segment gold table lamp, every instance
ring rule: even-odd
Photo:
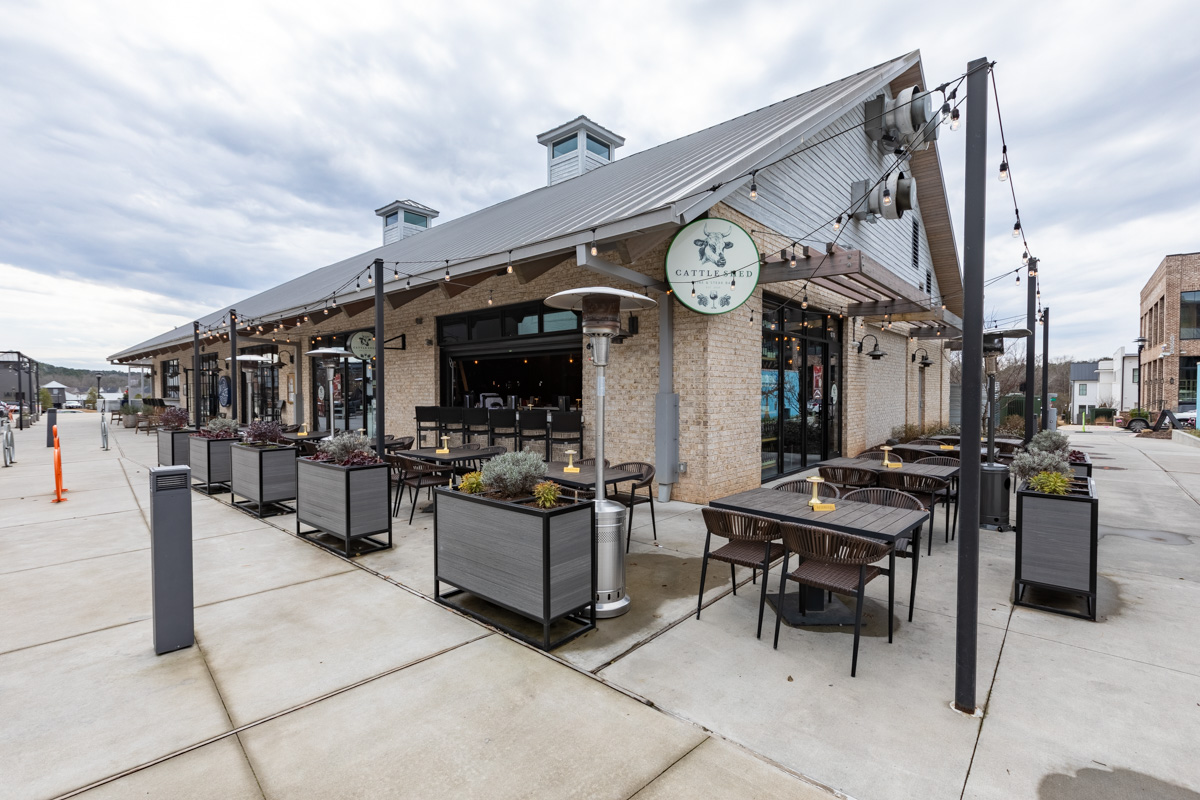
[[[808,503],[811,508],[816,511],[829,511],[836,510],[835,504],[823,502],[818,493],[818,485],[824,482],[824,478],[817,476],[811,476],[806,479],[812,486],[812,496]]]
[[[890,452],[893,448],[889,446],[880,447],[884,454],[883,465],[888,468],[901,468],[903,464],[890,461],[889,456]]]
[[[572,449],[564,451],[568,456],[568,465],[563,470],[564,473],[580,473],[580,468],[573,465],[573,456],[578,452]]]
[[[440,454],[449,454],[449,446],[448,444],[449,436],[442,436],[441,439],[442,443],[442,447],[435,450],[435,453]]]

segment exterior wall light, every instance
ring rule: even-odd
[[[880,349],[877,337],[872,334],[866,334],[857,344],[857,348],[860,355],[863,351],[863,348],[866,338],[871,338],[875,342],[872,350],[867,352],[866,355],[873,360],[880,360],[887,354]]]

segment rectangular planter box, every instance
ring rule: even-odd
[[[441,593],[440,584],[444,582],[542,625],[542,637],[534,638],[506,627],[460,605],[453,606],[546,651],[558,646],[596,627],[593,602],[596,589],[594,503],[587,501],[566,507],[547,510],[465,494],[443,487],[435,488],[435,596],[439,603],[459,592]],[[550,637],[551,624],[565,618],[581,626],[553,642]]]
[[[284,501],[294,500],[297,495],[297,461],[298,449],[293,446],[277,445],[259,445],[239,443],[231,448],[231,493],[235,496],[233,504],[260,517],[280,513],[290,513],[295,509],[282,505]],[[240,502],[235,499],[240,496],[248,499]]]
[[[158,466],[167,466],[188,465],[190,461],[190,450],[189,437],[194,433],[196,429],[166,430],[161,428],[156,431],[158,439]]]
[[[1071,462],[1069,465],[1076,478],[1092,478],[1093,464],[1089,456],[1085,454],[1085,458],[1083,462]]]
[[[391,486],[389,467],[386,463],[364,466],[343,466],[304,459],[297,459],[297,534],[306,537],[319,532],[342,540],[343,548],[339,551],[316,539],[317,543],[345,556],[349,556],[392,547]],[[371,537],[385,532],[389,535],[386,543]],[[301,524],[312,526],[316,531],[301,532]],[[352,553],[351,544],[358,545]]]
[[[1014,595],[1016,604],[1088,619],[1096,621],[1097,552],[1098,538],[1098,501],[1094,481],[1089,478],[1073,480],[1072,494],[1060,496],[1050,495],[1028,490],[1024,482],[1017,490],[1016,564]],[[1060,609],[1024,602],[1022,598],[1027,586],[1032,586],[1084,595],[1085,611],[1076,614]]]
[[[231,479],[231,449],[238,439],[208,439],[193,435],[190,439],[190,463],[193,479],[199,482],[193,484],[193,488],[208,494],[228,490]]]

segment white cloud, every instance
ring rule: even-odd
[[[1136,291],[1165,253],[1199,249],[1187,224],[1200,210],[1192,182],[1200,169],[1193,77],[1199,64],[1196,15],[1187,1],[1132,6],[1117,2],[923,3],[884,13],[788,2],[619,2],[590,4],[524,1],[503,3],[283,2],[5,4],[0,40],[0,147],[7,156],[0,188],[0,260],[32,277],[19,330],[5,317],[0,332],[48,360],[91,362],[178,322],[378,244],[376,207],[405,196],[440,209],[442,222],[541,185],[545,159],[533,136],[582,112],[627,137],[626,155],[818,86],[920,47],[933,84],[959,75],[971,57],[993,57],[1023,221],[1043,268],[1044,303],[1053,307],[1052,352],[1085,355],[1110,352],[1137,332]],[[997,274],[1020,264],[1007,185],[989,181],[988,273]],[[74,288],[94,280],[83,317],[126,326],[101,342],[61,340],[60,306],[77,308]],[[940,144],[956,231],[962,233],[962,137],[947,135]],[[990,288],[986,307],[1001,317],[1022,312],[1025,295],[1003,280]],[[994,115],[990,127],[990,163],[999,164],[999,136]],[[130,315],[128,298],[140,292],[159,298]]]

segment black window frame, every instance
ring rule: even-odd
[[[178,358],[161,361],[161,381],[162,393],[161,397],[165,399],[180,399],[180,367]]]
[[[589,133],[585,135],[585,146],[587,151],[611,161],[612,146]],[[604,152],[600,152],[597,148],[602,148]]]
[[[575,325],[571,328],[552,328],[547,331],[546,316],[562,314],[562,310],[546,308],[541,301],[536,301],[487,308],[436,317],[436,340],[439,347],[458,345],[470,342],[498,341],[544,335],[560,335],[578,332],[582,335],[581,315],[577,312],[568,312],[574,315]],[[527,318],[537,315],[537,330],[524,333],[510,333],[509,319],[519,314]],[[478,323],[494,320],[499,319],[499,336],[476,336]],[[451,326],[463,332],[462,336],[446,334],[446,329]]]
[[[578,137],[576,133],[572,135],[556,141],[551,144],[551,155],[552,159],[557,159],[578,151]],[[560,146],[567,145],[569,142],[570,146],[559,152]]]

